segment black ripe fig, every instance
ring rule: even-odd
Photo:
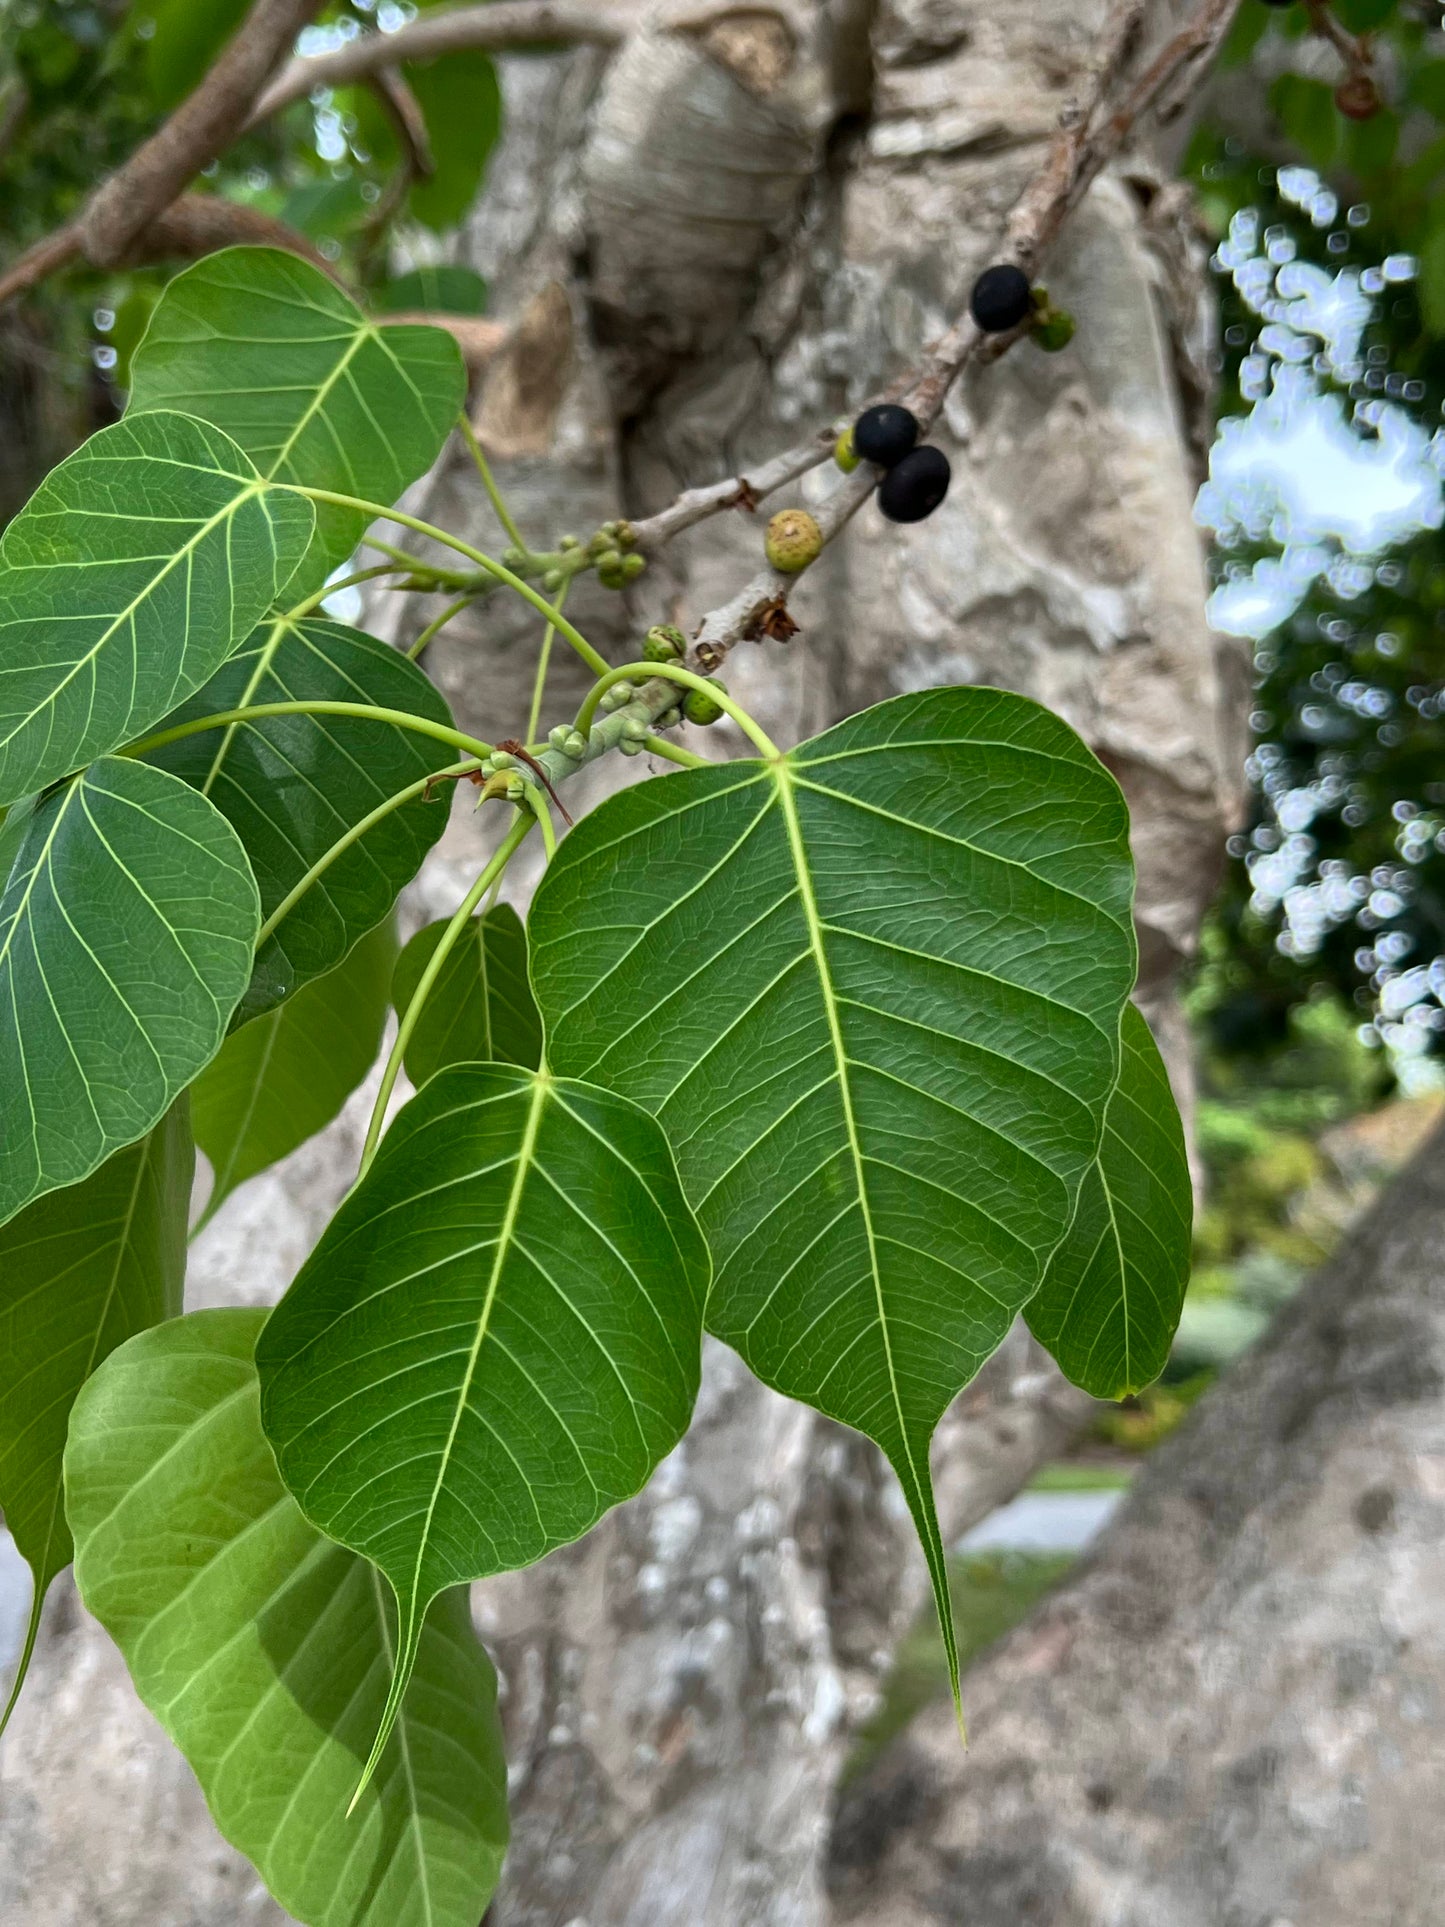
[[[888,520],[900,523],[918,522],[930,515],[946,497],[951,477],[951,468],[947,457],[939,448],[927,445],[915,449],[894,466],[878,487],[878,506]]]
[[[991,333],[1007,332],[1028,319],[1032,311],[1032,297],[1029,279],[1020,268],[1011,264],[999,264],[986,269],[975,282],[970,299],[970,310],[975,321],[982,330]]]
[[[914,449],[919,435],[919,422],[908,409],[896,404],[881,404],[870,407],[859,416],[852,430],[853,449],[861,458],[889,470]]]

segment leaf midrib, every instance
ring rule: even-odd
[[[835,1070],[867,1246],[879,1327],[901,1444],[906,1454],[915,1489],[918,1483],[901,1398],[889,1329],[865,1170],[865,1160],[858,1131],[849,1074],[850,1060],[842,1033],[838,1005],[824,943],[824,925],[818,906],[792,787],[793,775],[785,758],[773,765],[776,789],[799,888],[799,898],[821,992],[835,1064]]]
[[[546,1079],[539,1074],[533,1078],[530,1105],[502,1223],[499,1228],[494,1258],[484,1301],[477,1322],[477,1332],[467,1360],[446,1441],[439,1455],[437,1474],[420,1531],[409,1604],[409,1623],[402,1641],[404,1649],[412,1649],[422,1569],[427,1554],[433,1519],[447,1475],[461,1421],[468,1408],[470,1393],[485,1340],[506,1260],[513,1242],[523,1196],[533,1160],[548,1088]]]
[[[94,1370],[96,1353],[116,1296],[122,1269],[127,1253],[138,1202],[149,1168],[157,1133],[165,1128],[164,1120],[142,1141],[129,1197],[115,1242],[115,1255],[103,1302],[96,1320],[89,1351],[81,1382],[88,1380]],[[50,1517],[46,1528],[42,1569],[47,1567],[51,1547],[54,1542],[56,1518],[61,1504],[63,1488],[58,1482],[51,1502]],[[37,1588],[43,1583],[37,1571],[36,1580]]]
[[[261,497],[265,483],[258,481],[246,484],[241,492],[197,529],[189,540],[166,561],[165,567],[149,579],[128,605],[114,616],[88,651],[76,661],[58,683],[50,688],[44,700],[31,707],[0,740],[0,753],[4,752],[19,734],[48,709],[53,709],[62,693],[82,670],[87,667],[112,640],[123,623],[132,619],[136,611],[183,561],[189,564],[200,543],[216,528],[236,515],[247,501]],[[182,642],[183,651],[190,638],[189,619]],[[222,473],[215,470],[201,470],[205,473]]]

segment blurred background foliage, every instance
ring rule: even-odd
[[[462,51],[402,68],[418,138],[404,140],[396,106],[368,87],[319,91],[239,140],[197,186],[274,217],[302,235],[376,309],[482,313],[487,289],[475,272],[446,265],[443,236],[463,217],[480,185],[502,121],[496,65],[485,52]],[[73,217],[97,181],[126,158],[196,84],[248,8],[245,0],[0,0],[0,255],[7,259]],[[81,267],[58,276],[0,314],[0,524],[15,512],[45,470],[122,407],[129,361],[169,267],[100,274]],[[323,51],[362,32],[393,29],[416,16],[419,6],[386,0],[349,0],[324,9],[300,40],[302,51]]]

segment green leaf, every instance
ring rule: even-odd
[[[1445,59],[1412,62],[1406,76],[1407,92],[1410,103],[1421,108],[1433,118],[1445,122]]]
[[[1400,124],[1398,116],[1388,109],[1382,109],[1365,121],[1349,121],[1343,144],[1343,165],[1363,181],[1377,183],[1377,178],[1392,168],[1399,140]]]
[[[1343,25],[1353,33],[1365,33],[1373,31],[1384,25],[1397,11],[1399,0],[1333,0],[1333,8]]]
[[[66,1489],[81,1597],[119,1645],[140,1695],[194,1768],[219,1831],[250,1859],[279,1904],[308,1927],[475,1927],[495,1886],[506,1838],[505,1778],[492,1669],[473,1632],[465,1593],[453,1590],[437,1602],[425,1622],[413,1691],[373,1785],[349,1821],[345,1809],[386,1692],[396,1634],[394,1607],[373,1567],[316,1534],[283,1489],[260,1426],[253,1349],[266,1314],[253,1310],[201,1311],[142,1335],[111,1356],[76,1404],[66,1459]]]
[[[409,271],[386,283],[374,296],[376,307],[388,311],[420,310],[478,316],[485,310],[488,296],[487,282],[474,270],[459,266],[441,264],[423,266]]]
[[[1326,170],[1333,164],[1340,142],[1342,121],[1334,101],[1334,88],[1323,82],[1287,72],[1277,77],[1270,87],[1270,105],[1285,134],[1303,158],[1319,169]]]
[[[1136,971],[1126,810],[1116,783],[1065,724],[1023,697],[975,687],[897,697],[855,717],[775,762],[742,761],[659,779],[611,798],[568,835],[537,893],[531,917],[532,972],[553,1070],[629,1092],[661,1120],[717,1267],[706,1321],[764,1381],[875,1438],[897,1470],[928,1558],[956,1685],[945,1568],[928,1467],[928,1444],[941,1413],[1007,1333],[1065,1231],[1117,1076],[1119,1018]]]
[[[265,918],[346,833],[399,792],[457,759],[455,748],[384,721],[322,715],[291,715],[201,732],[147,753],[147,758],[203,791],[237,830],[255,872]],[[443,783],[429,799],[423,794],[388,814],[339,857],[283,920],[257,953],[255,975],[239,1013],[241,1022],[260,1014],[338,964],[359,937],[383,919],[446,825],[451,789]],[[167,723],[183,722],[248,704],[301,700],[369,703],[450,725],[448,705],[421,671],[374,637],[315,616],[296,623],[281,618],[254,632],[248,645]]]
[[[139,9],[136,24],[149,26],[145,59],[146,78],[155,106],[168,113],[198,84],[248,11],[249,0],[155,0]]]
[[[112,1157],[83,1182],[39,1199],[0,1229],[0,1473],[0,1509],[34,1581],[30,1625],[5,1717],[20,1693],[47,1588],[71,1558],[73,1548],[62,1505],[62,1467],[70,1409],[87,1378],[116,1347],[137,1332],[180,1314],[186,1263],[186,1233],[194,1158],[185,1100],[180,1099],[152,1133]]]
[[[1427,327],[1438,334],[1445,334],[1445,213],[1442,214],[1427,231],[1420,253],[1418,291],[1421,307]]]
[[[104,758],[31,811],[11,813],[0,842],[0,1090],[5,1091],[5,1127],[0,1136],[0,1224],[38,1195],[84,1179],[115,1151],[148,1133],[216,1051],[249,977],[258,913],[255,883],[236,834],[207,800],[167,773],[122,758]]]
[[[1040,1290],[1026,1310],[1028,1325],[1071,1381],[1099,1398],[1123,1398],[1151,1384],[1167,1362],[1191,1268],[1192,1190],[1182,1127],[1162,1058],[1144,1019],[1131,1003],[1123,1012],[1121,1072],[1108,1109],[1098,1157],[1084,1180],[1070,1232],[1053,1257]]]
[[[457,1063],[503,1061],[536,1070],[542,1055],[541,1020],[528,982],[526,934],[512,907],[501,903],[473,921],[445,960],[403,1057],[407,1075],[418,1088],[440,1070]],[[405,1015],[448,919],[423,927],[406,945],[397,961],[392,993],[399,1018]]]
[[[710,1266],[659,1126],[629,1100],[506,1065],[468,1065],[441,1072],[396,1117],[367,1176],[349,1196],[270,1320],[257,1349],[264,1425],[283,1478],[314,1526],[375,1562],[393,1584],[401,1610],[398,1662],[372,1765],[404,1693],[427,1603],[447,1586],[522,1566],[582,1534],[613,1505],[636,1492],[686,1429],[698,1388],[702,1313]]]
[[[464,49],[425,63],[407,63],[404,75],[423,112],[434,164],[433,175],[412,185],[408,199],[409,210],[416,219],[438,231],[455,226],[465,216],[478,191],[486,165],[501,129],[502,103],[496,67],[485,51]]]
[[[381,1041],[396,950],[395,932],[389,919],[357,943],[342,964],[260,1018],[236,1030],[191,1088],[195,1140],[212,1165],[214,1180],[205,1215],[208,1220],[235,1187],[300,1146],[332,1120],[375,1061]]]
[[[279,250],[243,247],[208,255],[169,282],[134,358],[128,419],[143,410],[179,408],[214,423],[236,439],[265,477],[390,503],[436,459],[464,401],[465,375],[459,349],[450,334],[424,325],[376,326],[319,268]],[[351,554],[371,518],[357,511],[322,503],[311,556],[298,581],[309,589]]]
[[[176,413],[158,413],[141,420],[126,419],[99,432],[51,473],[0,541],[0,804],[40,789],[141,733],[205,681],[248,633],[292,576],[312,536],[313,512],[304,499],[265,491],[244,453],[216,428]]]

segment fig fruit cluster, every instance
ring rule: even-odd
[[[901,523],[921,522],[940,505],[948,491],[952,471],[947,457],[939,448],[919,444],[920,425],[914,415],[900,404],[886,403],[867,408],[846,433],[838,453],[839,465],[849,470],[864,459],[885,471],[877,492],[878,506],[887,519]]]

